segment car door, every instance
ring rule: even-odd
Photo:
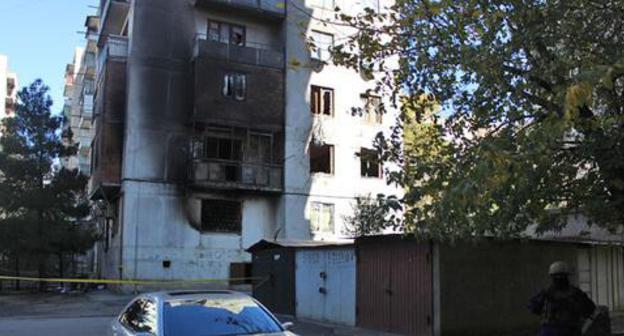
[[[153,300],[146,298],[138,298],[129,305],[126,308],[122,313],[111,325],[112,336],[157,335],[157,321],[158,317],[156,304]]]

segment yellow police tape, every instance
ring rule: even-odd
[[[268,277],[245,277],[221,279],[201,279],[179,280],[124,280],[102,279],[77,279],[55,278],[22,277],[16,276],[6,276],[0,275],[0,280],[28,281],[37,282],[53,282],[76,283],[99,284],[128,285],[155,285],[178,284],[194,284],[209,283],[228,282],[251,281],[259,281],[261,282],[255,286],[262,284],[268,280]]]

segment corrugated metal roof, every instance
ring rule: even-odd
[[[254,244],[245,250],[248,252],[251,252],[268,249],[277,248],[315,248],[330,247],[347,246],[353,244],[353,240],[350,239],[330,241],[326,240],[321,241],[311,240],[267,240],[263,239]]]

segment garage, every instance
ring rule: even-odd
[[[355,325],[355,305],[356,259],[352,244],[344,247],[324,247],[301,249],[297,250],[295,259],[296,267],[296,307],[297,317],[307,319],[347,325],[351,326]]]
[[[357,326],[371,329],[406,335],[432,335],[433,326],[433,307],[432,300],[433,286],[431,252],[431,244],[406,240],[397,235],[359,238],[356,242],[357,256],[357,302],[356,306],[357,320]]]

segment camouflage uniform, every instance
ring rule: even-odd
[[[532,313],[543,316],[542,325],[539,336],[580,336],[584,320],[590,316],[596,308],[595,304],[592,301],[585,293],[578,288],[571,285],[564,288],[557,288],[553,286],[547,289],[542,291],[532,298],[529,304],[529,309]]]

